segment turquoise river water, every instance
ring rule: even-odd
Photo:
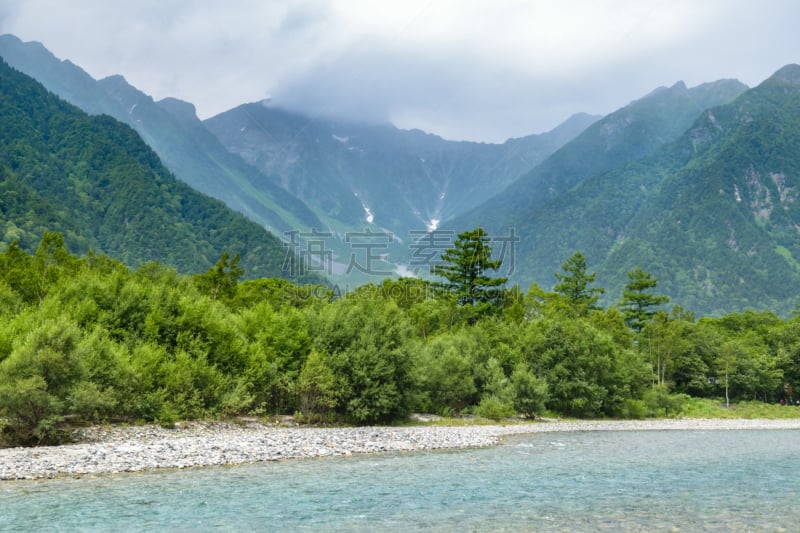
[[[800,531],[800,430],[726,431],[626,431],[534,434],[509,438],[498,448],[326,458],[176,471],[163,471],[54,480],[0,482],[0,531],[533,531]]]

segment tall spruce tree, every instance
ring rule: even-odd
[[[447,282],[435,284],[446,292],[454,295],[460,305],[493,304],[499,303],[502,295],[501,287],[508,279],[504,277],[490,277],[485,274],[487,270],[498,270],[502,263],[502,259],[492,260],[492,249],[489,236],[483,228],[478,227],[473,230],[460,233],[452,248],[446,250],[440,258],[447,263],[440,265],[434,265],[433,274],[446,278]]]
[[[650,273],[644,272],[640,267],[627,273],[629,280],[622,292],[622,298],[620,305],[626,324],[632,329],[639,333],[655,314],[659,305],[669,302],[669,296],[655,295],[649,292],[656,287],[657,281]]]
[[[605,288],[592,287],[588,286],[595,281],[596,273],[588,274],[586,260],[582,253],[578,251],[573,254],[562,266],[563,273],[554,274],[559,283],[554,286],[554,291],[567,299],[579,315],[584,315],[589,311],[597,309],[596,303],[600,295],[605,292]]]

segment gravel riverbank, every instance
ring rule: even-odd
[[[280,427],[258,423],[237,424],[227,423],[184,423],[172,430],[154,426],[114,427],[94,427],[82,430],[78,433],[79,443],[49,447],[0,449],[0,480],[35,479],[137,471],[159,468],[180,468],[247,463],[294,458],[305,458],[368,453],[410,451],[489,446],[499,444],[501,437],[517,434],[559,431],[670,430],[800,429],[800,419],[776,420],[678,419],[672,420],[600,421],[549,421],[509,425],[435,426],[332,428]]]

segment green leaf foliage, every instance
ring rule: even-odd
[[[407,415],[410,411],[413,386],[412,371],[413,365],[408,342],[411,330],[408,320],[394,303],[377,300],[351,300],[345,299],[335,302],[323,310],[311,326],[316,350],[328,355],[327,361],[336,379],[340,397],[337,409],[346,419],[363,424],[386,422]]]
[[[366,286],[347,297],[332,298],[325,287],[292,285],[287,280],[267,279],[240,281],[229,257],[224,255],[207,276],[185,275],[153,262],[131,270],[121,263],[92,253],[79,257],[69,253],[58,234],[48,234],[32,254],[11,245],[0,259],[15,258],[14,267],[0,271],[0,441],[6,445],[58,443],[68,438],[70,424],[147,421],[169,426],[181,419],[298,413],[305,422],[379,424],[399,422],[416,410],[457,417],[469,413],[496,421],[516,416],[629,417],[678,416],[689,395],[732,404],[739,401],[797,402],[800,383],[799,318],[783,319],[771,312],[750,312],[698,319],[681,307],[657,311],[639,332],[626,326],[623,313],[614,307],[576,314],[566,296],[533,287],[525,297],[515,296],[521,313],[465,314],[454,298],[411,280]]]

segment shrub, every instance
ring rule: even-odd
[[[545,410],[545,405],[549,395],[547,382],[543,379],[537,378],[524,363],[520,363],[515,369],[512,375],[511,382],[513,394],[513,404],[515,409],[519,412],[527,416],[532,418]]]
[[[516,414],[512,403],[508,401],[503,401],[495,395],[484,395],[479,404],[472,410],[476,416],[493,420],[500,420],[512,417]]]
[[[647,416],[654,417],[673,417],[679,415],[683,410],[683,406],[688,396],[681,394],[670,394],[667,387],[662,385],[658,385],[653,387],[645,393],[643,399],[647,409]]]
[[[644,400],[634,399],[626,399],[621,413],[620,413],[623,418],[638,419],[644,419],[648,414],[648,408]]]

